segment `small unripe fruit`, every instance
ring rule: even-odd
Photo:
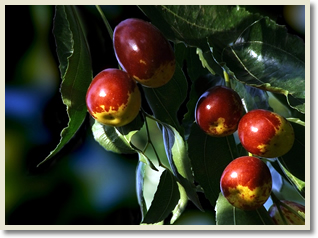
[[[155,88],[162,86],[170,81],[175,71],[175,58],[173,50],[169,42],[159,30],[155,26],[148,22],[138,19],[126,19],[118,24],[115,28],[113,36],[113,43],[116,57],[121,67],[136,80],[141,84],[148,87]]]
[[[290,207],[290,209],[294,210],[294,212],[289,210],[282,205],[280,205],[280,208],[283,215],[285,219],[286,223],[284,221],[279,212],[276,204],[272,205],[269,210],[269,214],[272,218],[275,224],[280,225],[305,225],[305,220],[303,217],[305,213],[305,206],[302,205],[295,202],[283,200],[279,201]]]
[[[238,130],[238,135],[242,145],[247,151],[255,155],[268,158],[272,158],[281,156],[285,154],[292,148],[294,141],[295,136],[292,125],[283,117],[276,113],[265,110],[260,109],[256,109],[249,112],[242,117],[239,123]]]
[[[255,157],[247,156],[243,156],[238,158],[237,158],[227,165],[222,174],[220,181],[220,185],[221,191],[223,195],[233,206],[243,210],[254,210],[262,206],[266,202],[270,195],[272,188],[272,179],[271,174],[266,164],[261,160]]]
[[[243,115],[243,106],[241,100],[239,96],[235,91],[230,88],[223,86],[216,86],[209,89],[204,93],[200,97],[196,105],[195,112],[195,118],[196,122],[204,132],[211,136],[220,137],[227,136],[233,134],[237,129],[239,121]]]
[[[87,91],[86,100],[87,109],[92,117],[102,124],[106,125],[119,127],[127,124],[133,120],[138,115],[141,105],[141,97],[140,92],[136,83],[126,72],[118,69],[106,69],[97,74],[92,81]]]

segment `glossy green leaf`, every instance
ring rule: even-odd
[[[186,191],[189,198],[200,210],[204,210],[202,208],[195,190],[195,187],[193,183],[193,176],[191,168],[191,163],[188,156],[187,149],[187,144],[178,132],[174,128],[169,125],[162,123],[162,127],[164,143],[167,156],[171,169],[178,182],[183,186]]]
[[[288,34],[286,28],[278,25],[273,21],[267,18],[264,18],[248,26],[239,36],[234,43],[223,49],[219,62],[225,62],[227,66],[235,75],[237,79],[251,86],[261,88],[265,90],[283,94],[287,97],[290,105],[303,113],[305,112],[305,46],[303,40],[294,35]]]
[[[100,145],[108,151],[111,151],[117,153],[135,153],[135,150],[130,146],[130,142],[132,137],[137,131],[131,131],[129,134],[125,135],[121,134],[119,130],[116,127],[103,125],[95,121],[95,122],[92,127],[92,130],[94,138]]]
[[[176,61],[176,69],[173,78],[165,85],[161,87],[157,88],[151,88],[143,87],[143,90],[148,103],[154,115],[157,119],[170,125],[177,129],[179,133],[183,134],[183,128],[181,127],[177,117],[177,113],[181,105],[185,99],[187,94],[187,82],[185,77],[181,70],[182,66],[182,62]]]
[[[250,211],[246,211],[233,207],[224,197],[221,193],[220,193],[217,201],[215,210],[216,212],[216,224],[219,225],[274,225],[273,221],[272,220],[264,207],[259,208],[256,210]]]
[[[143,220],[142,223],[152,224],[157,223],[164,220],[172,211],[178,203],[180,197],[177,183],[174,177],[169,170],[165,170],[161,175],[159,184],[152,203]]]
[[[202,6],[198,5],[169,5],[165,6],[139,6],[142,11],[150,18],[152,23],[156,25],[170,40],[177,42],[183,42],[187,45],[194,46],[203,49],[207,48],[206,42],[206,38],[210,36],[223,45],[225,45],[231,42],[238,37],[243,30],[255,20],[260,18],[260,16],[253,14],[238,6],[220,5],[206,5]]]
[[[187,138],[190,132],[191,125],[192,125],[195,119],[194,112],[197,101],[201,95],[203,93],[209,88],[213,86],[223,84],[225,80],[221,77],[216,75],[212,75],[208,70],[203,67],[201,62],[198,57],[196,48],[191,47],[187,47],[183,44],[177,44],[178,49],[183,52],[183,59],[185,63],[183,69],[185,74],[189,76],[190,82],[190,90],[188,100],[186,103],[187,111],[184,116],[182,121],[182,125],[185,130],[185,138]]]
[[[233,136],[221,137],[212,137],[204,133],[195,122],[191,129],[191,133],[188,140],[188,151],[192,166],[194,174],[195,179],[203,189],[206,196],[210,202],[212,206],[214,206],[219,195],[220,189],[220,179],[224,169],[230,162],[238,156],[236,145]]]
[[[57,146],[41,163],[51,158],[63,148],[75,134],[83,123],[87,113],[85,98],[87,89],[92,79],[92,73],[90,53],[87,43],[85,33],[83,29],[80,16],[75,6],[56,6],[56,11],[54,19],[54,26],[53,31],[55,38],[58,58],[60,63],[60,69],[62,81],[60,90],[63,102],[66,106],[69,120],[68,125],[62,130],[60,142]]]
[[[188,202],[188,197],[186,191],[183,186],[179,183],[177,183],[179,191],[180,197],[180,198],[176,206],[172,212],[172,216],[170,222],[170,224],[174,224],[177,220],[182,214],[185,210],[187,206]]]
[[[142,162],[138,162],[138,163],[136,171],[136,191],[138,203],[141,211],[142,216],[142,220],[143,220],[145,215],[147,212],[147,208],[146,203],[143,192],[144,192],[144,182],[145,170],[146,164]]]
[[[132,122],[124,126],[120,127],[116,127],[104,125],[101,124],[95,120],[93,125],[92,130],[94,138],[102,147],[108,151],[111,151],[117,153],[126,153],[126,154],[138,152],[136,147],[131,144],[132,138],[143,126],[143,120],[139,114]]]

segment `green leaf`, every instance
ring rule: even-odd
[[[238,80],[252,86],[276,93],[280,93],[286,96],[291,107],[295,108],[304,114],[305,110],[305,46],[303,40],[294,35],[288,34],[286,28],[277,24],[268,18],[264,18],[248,26],[237,39],[234,43],[223,49],[221,56],[217,60],[220,62],[225,62],[227,66],[235,75]]]
[[[194,46],[203,49],[207,49],[206,40],[207,37],[212,37],[218,42],[226,45],[236,39],[243,30],[255,20],[260,18],[258,15],[250,13],[243,8],[238,6],[218,5],[206,5],[202,6],[198,5],[170,5],[166,6],[139,6],[140,9],[150,18],[152,23],[158,27],[169,39],[175,42],[183,42],[187,45]]]
[[[54,25],[53,32],[55,37],[58,57],[60,64],[60,69],[62,80],[62,82],[60,90],[63,102],[66,106],[69,120],[68,125],[62,130],[60,142],[57,146],[39,165],[57,154],[69,141],[75,134],[83,123],[87,113],[85,98],[87,89],[92,79],[91,57],[84,30],[83,29],[80,17],[75,6],[56,6],[56,11],[54,19]]]
[[[183,186],[179,183],[177,183],[180,195],[180,199],[179,199],[178,203],[172,212],[173,216],[171,217],[170,224],[176,223],[175,222],[182,214],[185,210],[187,206],[188,201],[188,197],[186,191]]]
[[[294,144],[290,151],[284,155],[278,158],[279,162],[294,176],[298,178],[303,181],[305,181],[305,169],[306,161],[305,156],[306,158],[305,147],[305,127],[299,124],[292,121],[290,121],[290,122],[293,127],[295,135],[295,139]]]
[[[95,121],[92,127],[92,130],[94,138],[102,147],[108,151],[111,151],[115,153],[120,153],[128,154],[137,152],[135,147],[131,144],[132,138],[141,128],[143,124],[143,122],[139,114],[132,122],[127,125],[120,127],[116,127],[104,125],[101,124],[95,120]]]
[[[142,216],[142,220],[143,220],[145,215],[147,212],[147,208],[145,199],[143,194],[144,192],[144,184],[145,170],[146,164],[142,162],[138,162],[137,168],[136,171],[136,190],[138,203],[140,207]]]
[[[149,209],[142,222],[143,223],[153,224],[162,221],[170,214],[177,204],[180,197],[177,183],[174,177],[169,170],[165,170],[161,175],[159,184],[153,200],[151,205]]]
[[[202,67],[202,64],[197,55],[196,49],[194,48],[184,46],[184,44],[177,44],[178,50],[183,52],[183,58],[185,62],[185,66],[183,68],[185,74],[189,76],[190,81],[191,85],[189,95],[187,103],[186,101],[187,112],[184,116],[182,121],[182,125],[185,130],[185,138],[187,138],[190,132],[190,129],[195,119],[194,112],[197,101],[201,95],[203,93],[209,88],[213,86],[223,84],[224,80],[223,78],[219,76],[213,75],[206,69]]]
[[[194,174],[195,180],[200,184],[204,191],[205,195],[213,207],[218,198],[220,190],[220,179],[224,169],[230,162],[238,156],[236,145],[233,136],[221,137],[213,137],[206,134],[202,131],[196,123],[191,127],[191,133],[188,140],[188,151],[192,166]]]
[[[187,149],[187,144],[178,132],[171,126],[161,122],[162,127],[164,143],[167,156],[171,169],[178,182],[183,186],[186,191],[189,198],[200,210],[204,210],[202,208],[195,190],[195,187],[193,183],[193,175],[191,169],[191,163],[188,156]]]
[[[165,85],[161,87],[157,88],[153,88],[143,87],[143,90],[148,103],[155,117],[159,120],[166,123],[171,125],[179,131],[179,133],[183,134],[183,128],[181,127],[177,117],[177,113],[181,105],[184,101],[186,97],[187,93],[187,82],[185,77],[181,70],[182,66],[182,62],[176,61],[176,69],[173,78]]]
[[[236,208],[229,203],[224,197],[221,193],[220,193],[217,201],[215,210],[216,212],[216,224],[219,225],[274,225],[273,221],[272,220],[264,207],[262,207],[256,210],[250,211],[246,211]]]

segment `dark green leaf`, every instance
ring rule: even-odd
[[[236,145],[233,136],[221,137],[212,137],[206,134],[201,130],[197,124],[193,124],[191,129],[191,133],[188,140],[188,150],[194,174],[195,180],[200,184],[204,191],[205,195],[208,199],[213,207],[219,195],[220,189],[220,179],[223,171],[228,164],[234,159],[238,156]]]
[[[224,80],[223,78],[215,75],[210,74],[208,70],[202,67],[202,63],[199,59],[195,48],[187,47],[183,44],[177,44],[175,48],[178,48],[177,52],[183,51],[183,56],[181,57],[185,60],[185,65],[183,69],[189,77],[191,84],[188,100],[186,105],[187,107],[187,112],[184,116],[182,124],[185,130],[185,137],[187,138],[190,132],[191,125],[192,125],[195,119],[194,112],[197,101],[201,95],[203,93],[209,88],[213,86],[223,84]]]
[[[202,49],[207,48],[206,41],[206,37],[213,37],[216,41],[226,45],[236,39],[245,28],[257,19],[259,19],[259,16],[250,13],[239,6],[219,5],[206,5],[202,6],[196,5],[169,5],[167,6],[139,6],[144,13],[150,18],[152,23],[158,27],[170,40],[177,42],[183,42],[188,45],[198,47]]]
[[[51,158],[65,146],[78,130],[84,121],[87,113],[85,98],[87,89],[92,79],[92,73],[90,53],[81,21],[80,17],[75,6],[56,6],[56,11],[54,19],[54,27],[53,32],[55,37],[58,57],[60,64],[60,69],[62,80],[60,91],[62,96],[63,102],[67,107],[67,112],[69,120],[67,127],[62,130],[60,142],[57,146],[41,163]]]
[[[262,207],[256,210],[250,211],[246,211],[233,207],[224,197],[221,193],[220,193],[217,201],[215,211],[216,209],[216,224],[219,225],[274,225],[273,221],[272,220],[264,207]]]
[[[183,130],[179,122],[177,117],[177,113],[181,105],[185,99],[187,94],[187,82],[185,77],[181,70],[182,66],[182,61],[181,63],[177,61],[176,64],[176,70],[172,79],[165,85],[161,87],[157,88],[151,88],[143,87],[144,92],[148,103],[152,110],[155,117],[159,120],[166,123],[171,125],[175,128],[183,135]]]
[[[143,223],[152,224],[157,223],[164,220],[172,211],[178,203],[180,197],[177,183],[174,177],[169,170],[165,170],[161,175],[159,184],[153,200],[151,205],[149,209],[142,222]]]
[[[297,124],[299,123],[290,122],[293,127],[295,135],[295,139],[294,144],[290,151],[284,155],[279,158],[279,162],[283,164],[286,169],[294,176],[298,178],[303,181],[305,181],[305,167],[306,163],[305,156],[306,155],[305,150],[305,127],[301,125]]]
[[[305,46],[303,40],[293,35],[287,33],[286,28],[278,25],[268,18],[264,18],[248,26],[237,39],[234,43],[223,49],[219,62],[225,62],[227,66],[235,75],[237,79],[249,85],[273,92],[284,94],[287,98],[291,106],[304,113],[305,107]]]

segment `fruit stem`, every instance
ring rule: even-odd
[[[95,5],[98,11],[101,16],[102,19],[104,23],[111,38],[112,41],[113,39],[113,31],[108,21],[99,5]]]
[[[225,81],[225,86],[229,87],[230,89],[231,87],[231,85],[229,76],[225,70],[223,70],[224,77]]]

